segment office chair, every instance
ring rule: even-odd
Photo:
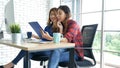
[[[40,66],[44,65],[43,66],[43,68],[46,68],[45,61],[46,61],[50,58],[46,56],[44,56],[34,55],[31,59],[36,61],[40,61]]]
[[[74,68],[84,67],[88,67],[86,68],[91,67],[96,65],[96,61],[93,54],[92,50],[92,46],[94,38],[98,24],[94,24],[90,25],[87,25],[83,26],[81,31],[83,38],[83,47],[82,48],[80,47],[81,48],[78,47],[74,49],[84,49],[84,57],[87,57],[87,59],[85,58],[84,60],[80,60],[80,59],[74,61],[75,65],[75,67]],[[68,66],[69,62],[61,62],[60,61],[59,66],[64,67]]]

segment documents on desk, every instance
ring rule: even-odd
[[[51,41],[43,41],[39,39],[25,39],[25,42],[32,43],[44,44],[45,43],[51,43]]]

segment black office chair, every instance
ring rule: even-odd
[[[92,50],[92,46],[94,38],[98,24],[94,24],[90,25],[86,25],[82,27],[82,31],[81,31],[83,38],[83,47],[81,48],[82,47],[78,48],[75,49],[84,49],[84,57],[87,57],[89,59],[79,60],[81,59],[75,60],[74,64],[75,62],[75,67],[74,68],[84,67],[88,67],[86,68],[93,66],[97,65],[96,64],[96,61],[93,54]],[[60,61],[59,66],[64,67],[68,66],[69,62],[61,62]]]
[[[50,58],[48,56],[44,56],[34,55],[31,59],[36,61],[40,61],[40,66],[44,65],[43,66],[43,68],[46,68],[45,62]]]

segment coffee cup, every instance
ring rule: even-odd
[[[29,40],[32,36],[32,32],[27,32],[27,37]]]
[[[56,43],[60,43],[61,39],[63,38],[63,34],[59,33],[53,33],[53,42]]]

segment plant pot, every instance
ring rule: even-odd
[[[19,44],[21,44],[21,33],[12,33],[12,43]]]

